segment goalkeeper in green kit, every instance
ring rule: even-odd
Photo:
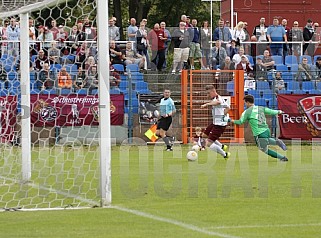
[[[270,115],[276,115],[284,113],[280,110],[274,110],[264,107],[254,105],[254,97],[251,95],[247,95],[244,97],[244,101],[247,108],[242,114],[240,120],[235,120],[231,119],[227,116],[223,116],[223,121],[233,123],[237,125],[240,125],[247,121],[249,121],[255,141],[260,150],[272,157],[280,160],[281,161],[289,161],[286,157],[268,148],[268,145],[277,145],[285,151],[286,147],[282,140],[278,139],[271,138],[270,131],[266,122],[265,114]]]

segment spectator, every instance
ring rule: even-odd
[[[84,68],[84,66],[86,59],[88,56],[89,50],[87,46],[87,43],[85,42],[83,42],[79,48],[77,50],[76,54],[75,63],[77,66],[77,68],[81,67]]]
[[[37,79],[37,86],[39,90],[51,89],[54,88],[56,80],[57,80],[57,76],[55,72],[55,71],[50,69],[50,65],[48,63],[44,63],[43,68],[43,69],[39,71]]]
[[[233,61],[232,62],[229,56],[226,56],[225,61],[221,63],[220,68],[222,70],[235,70],[235,65]]]
[[[200,45],[200,32],[197,26],[197,21],[196,19],[192,19],[192,25],[189,29],[190,33],[189,33],[191,37],[191,41],[189,45],[190,49],[189,55],[189,59],[192,71],[194,68],[195,70],[194,63],[194,59],[199,59],[202,57]],[[202,70],[204,67],[202,61],[200,61]]]
[[[156,23],[153,28],[148,34],[147,39],[148,41],[148,45],[151,47],[152,55],[151,61],[152,63],[151,67],[153,71],[154,70],[162,71],[162,68],[165,61],[165,41],[167,40],[167,36],[158,23]]]
[[[175,30],[172,35],[172,39],[174,47],[173,65],[172,74],[175,74],[178,67],[179,72],[181,72],[184,63],[184,66],[187,66],[187,62],[189,54],[189,44],[190,40],[189,31],[185,29],[186,23],[182,21],[181,21],[179,25],[179,29],[175,29]]]
[[[52,19],[51,21],[51,25],[50,30],[51,31],[53,35],[53,39],[56,39],[57,37],[58,31],[59,33],[59,27],[58,29],[56,20]]]
[[[222,47],[226,48],[225,47],[225,45],[226,43],[231,41],[232,39],[232,37],[229,28],[224,26],[224,21],[221,17],[218,22],[218,27],[216,28],[215,29],[213,33],[213,40],[215,41],[219,40],[222,41]]]
[[[171,41],[171,35],[168,29],[166,29],[166,24],[164,21],[160,23],[160,26],[161,28],[164,32],[167,37],[167,39],[164,43],[165,49],[165,60],[163,66],[163,68],[166,68],[166,63],[168,52],[169,45]]]
[[[73,82],[74,90],[76,91],[80,89],[85,87],[86,83],[86,78],[85,69],[84,71],[82,67],[79,67],[78,70],[77,74],[74,77],[74,84]]]
[[[10,20],[10,24],[6,29],[6,37],[9,42],[8,43],[8,55],[10,55],[14,57],[15,59],[19,54],[19,43],[14,41],[19,41],[20,37],[20,29],[17,25],[16,23],[16,19],[12,18]]]
[[[243,40],[247,42],[250,41],[250,34],[247,29],[248,25],[248,23],[247,22],[243,22],[243,30],[245,34],[245,39]]]
[[[9,86],[7,77],[7,73],[4,68],[3,68],[1,64],[0,65],[0,81],[4,86],[5,89],[8,89]]]
[[[85,31],[84,33],[84,27],[82,22],[80,20],[77,24],[77,30],[78,28],[77,35],[77,40],[78,40],[80,44],[87,40],[87,35]]]
[[[274,81],[275,87],[275,92],[277,93],[281,90],[285,89],[285,84],[283,78],[282,80],[282,76],[281,72],[276,72],[275,75],[275,83]]]
[[[279,42],[284,40],[287,44],[287,38],[284,27],[280,25],[279,24],[279,20],[276,18],[274,18],[273,21],[273,25],[269,26],[267,30],[267,36],[269,40],[271,53],[273,56],[276,55],[283,56],[283,44],[277,43],[274,42]]]
[[[210,51],[211,47],[210,43],[211,37],[211,32],[210,30],[208,21],[204,21],[202,25],[201,32],[200,30],[201,36],[201,43],[202,59],[204,67],[206,67],[206,69],[210,69],[211,62],[210,59]]]
[[[244,48],[242,47],[240,47],[238,51],[238,53],[234,54],[233,58],[232,59],[232,60],[235,64],[236,65],[240,63],[241,61],[241,56],[245,54]]]
[[[138,30],[136,33],[137,45],[137,52],[141,55],[145,56],[146,58],[147,63],[147,67],[149,67],[149,56],[147,48],[147,31],[145,28],[145,22],[142,21]]]
[[[126,47],[122,54],[123,59],[126,66],[129,64],[137,64],[141,70],[144,66],[145,60],[143,56],[136,52],[137,51],[133,49],[132,42],[127,42],[126,45]]]
[[[227,82],[233,80],[233,72],[221,72],[219,76],[219,82],[218,82],[216,87],[218,91],[222,93],[222,94],[226,93],[226,88]],[[235,70],[235,66],[234,62],[232,62],[229,56],[226,56],[225,61],[221,63],[220,68],[222,70]]]
[[[37,38],[38,41],[42,41],[42,46],[47,56],[48,50],[51,46],[51,44],[54,39],[53,34],[48,28],[49,27],[41,27],[39,30],[39,34]]]
[[[119,85],[121,80],[120,75],[120,74],[116,71],[115,70],[111,64],[110,69],[110,87],[113,89],[119,89]]]
[[[114,40],[110,41],[109,53],[110,55],[110,60],[112,64],[123,64],[124,66],[124,63],[122,59],[122,53],[120,49],[116,44]]]
[[[63,25],[59,25],[58,30],[59,28],[57,35],[56,33],[56,37],[54,39],[59,42],[58,43],[57,47],[60,49],[64,46],[64,42],[66,41],[68,37],[68,33],[64,30],[64,26]]]
[[[4,26],[2,27],[0,27],[0,40],[7,40],[7,29],[9,24],[8,20],[5,20],[4,22]],[[8,46],[6,42],[2,42],[2,43],[0,42],[1,49],[0,54],[1,52],[1,55],[9,53],[6,51],[8,50],[7,47]]]
[[[270,52],[267,50],[265,50],[263,56],[262,63],[263,61],[263,66],[265,66],[267,71],[272,71],[270,70],[274,69],[274,65],[275,63],[270,55]]]
[[[66,67],[62,67],[59,73],[58,74],[58,87],[61,89],[71,89],[73,84],[72,83],[72,79],[69,73],[67,72]]]
[[[299,28],[299,24],[298,21],[294,21],[292,29],[290,31],[289,36],[289,40],[292,42],[302,42],[303,40],[303,31]],[[300,56],[301,54],[301,44],[299,43],[294,43],[290,44],[291,51],[293,55]]]
[[[234,29],[231,34],[232,34],[232,39],[235,40],[236,44],[236,46],[240,46],[241,44],[245,39],[245,33],[243,29],[244,25],[244,24],[241,20]]]
[[[316,80],[319,80],[320,82],[321,78],[321,57],[317,57],[315,65],[315,72]]]
[[[84,17],[84,18],[82,31],[85,32],[87,38],[86,39],[90,41],[92,41],[96,40],[96,36],[97,36],[95,28],[93,27],[90,21],[88,16]]]
[[[243,70],[244,72],[244,78],[245,80],[252,79],[253,79],[253,69],[248,59],[245,55],[242,55],[241,58],[241,62],[236,66],[236,70]]]
[[[108,31],[109,29],[109,35],[110,39],[109,40],[119,41],[120,40],[120,36],[119,27],[115,26],[115,22],[112,17],[111,19],[110,17],[109,22],[109,26]]]
[[[86,87],[90,88],[89,89],[89,94],[92,94],[92,91],[96,89],[98,89],[98,75],[97,66],[92,66],[87,72],[86,83]]]
[[[94,57],[92,56],[88,56],[84,64],[84,68],[86,72],[91,70],[92,67],[96,67],[97,65]]]
[[[238,50],[239,51],[237,47],[236,46],[236,41],[234,40],[232,40],[229,47],[227,47],[227,53],[231,60],[233,59],[234,55],[238,54]],[[239,47],[243,49],[243,51],[242,56],[244,53],[244,49],[243,47]],[[240,59],[239,60],[240,62]]]
[[[267,44],[261,42],[267,42],[267,31],[268,27],[265,24],[265,19],[266,18],[262,17],[260,19],[260,24],[254,27],[252,35],[255,36],[257,40],[256,41],[261,43],[257,45],[257,51],[255,55],[254,56],[258,55],[262,55],[264,51],[267,47]]]
[[[303,38],[305,42],[309,42],[307,43],[305,43],[303,47],[303,54],[307,54],[311,56],[313,56],[314,52],[314,44],[311,44],[314,38],[315,30],[313,26],[313,22],[310,18],[309,20],[308,18],[307,23],[303,30]]]
[[[216,40],[215,45],[212,50],[212,69],[216,70],[221,63],[224,62],[227,55],[226,50],[221,46],[221,42],[220,40]]]
[[[285,19],[283,19],[281,23],[284,29],[285,29],[285,33],[287,37],[288,40],[289,38],[290,29],[287,25],[287,20]],[[285,56],[290,54],[289,50],[290,51],[289,45],[285,43],[284,45],[283,43],[283,56],[285,59]],[[285,41],[284,37],[283,40],[284,41]]]
[[[310,81],[314,79],[313,72],[311,67],[308,63],[308,59],[305,57],[303,57],[301,62],[298,67],[298,71],[295,77],[295,80],[300,81]]]
[[[74,25],[71,30],[70,34],[67,39],[68,43],[67,44],[67,48],[62,49],[63,54],[66,55],[70,54],[75,55],[76,55],[77,50],[79,46],[78,39],[78,27],[75,25]]]
[[[56,42],[53,42],[51,43],[52,47],[48,49],[48,57],[51,65],[52,64],[60,64],[61,60],[61,51],[55,46],[57,46]]]
[[[50,64],[49,63],[49,61],[43,49],[42,49],[40,50],[39,50],[37,58],[35,60],[35,68],[38,72],[39,71],[44,67],[42,66],[46,63]]]
[[[267,80],[267,70],[265,65],[264,65],[261,57],[258,57],[257,60],[255,67],[255,79],[260,81],[265,80]]]
[[[34,24],[34,20],[30,18],[29,19],[29,40],[30,44],[29,42],[30,48],[30,55],[36,55],[37,53],[37,49],[35,41],[36,39],[36,34]]]
[[[136,42],[136,32],[138,31],[138,27],[136,25],[136,20],[135,18],[131,18],[130,20],[130,24],[128,28],[127,29],[128,39],[129,41],[133,41]]]

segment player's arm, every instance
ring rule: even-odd
[[[241,116],[239,120],[234,120],[225,116],[224,115],[223,121],[229,122],[239,125],[243,124],[247,119],[247,111],[244,111]]]
[[[214,100],[211,101],[206,103],[202,105],[201,104],[201,108],[204,108],[208,106],[214,106],[221,105],[221,102],[219,101],[212,101]]]
[[[282,110],[275,110],[265,107],[264,109],[264,113],[268,115],[276,115],[284,113]]]

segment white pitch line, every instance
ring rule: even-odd
[[[158,216],[140,211],[126,208],[117,206],[111,206],[108,208],[112,208],[121,211],[133,214],[137,216],[148,218],[154,220],[163,222],[178,226],[183,228],[208,235],[220,237],[225,238],[242,238],[240,237],[234,236],[217,232],[210,231],[191,224],[186,223],[172,219]]]
[[[207,227],[207,229],[236,229],[253,228],[274,228],[281,227],[279,228],[288,227],[299,227],[316,226],[321,226],[321,223],[309,223],[305,224],[276,224],[258,225],[252,225],[234,226],[227,226]]]

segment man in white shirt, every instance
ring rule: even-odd
[[[208,106],[212,106],[212,110],[213,122],[208,126],[204,132],[208,137],[206,141],[206,145],[212,150],[220,154],[226,159],[230,157],[230,152],[228,152],[228,146],[220,143],[218,139],[223,133],[226,127],[227,123],[221,119],[226,115],[230,108],[230,107],[227,103],[221,96],[217,94],[215,87],[212,85],[207,85],[205,89],[212,100],[200,106],[204,108]]]

